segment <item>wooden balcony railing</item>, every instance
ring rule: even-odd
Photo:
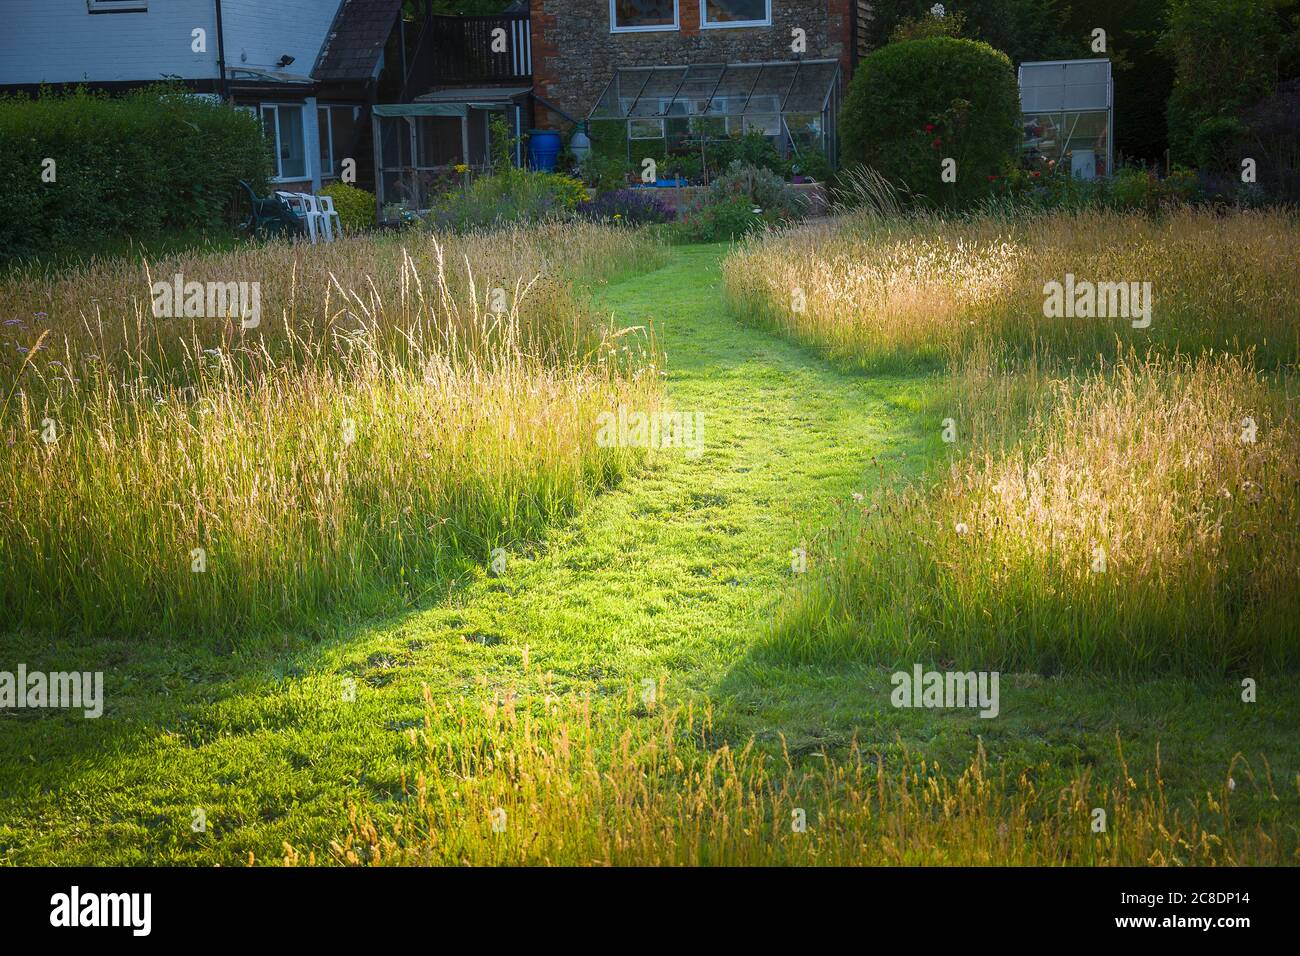
[[[407,75],[403,99],[409,99],[438,86],[456,85],[499,84],[517,81],[525,85],[530,81],[532,72],[530,22],[527,14],[506,14],[497,16],[437,16],[429,18],[420,37],[416,53]]]

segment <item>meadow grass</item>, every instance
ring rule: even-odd
[[[744,314],[864,369],[940,361],[947,374],[928,409],[936,436],[946,432],[950,450],[931,480],[856,502],[823,543],[821,566],[770,639],[770,651],[807,660],[839,656],[898,664],[919,660],[1041,672],[1231,674],[1247,668],[1293,669],[1300,664],[1300,592],[1293,572],[1300,554],[1300,445],[1294,371],[1300,316],[1300,276],[1289,261],[1300,227],[1285,213],[1214,214],[1182,210],[1161,220],[1099,212],[1016,221],[894,222],[868,214],[753,240],[724,264],[729,301]],[[1150,329],[1135,330],[1127,319],[1044,318],[1043,284],[1068,272],[1095,281],[1152,281],[1154,305]],[[790,307],[794,288],[802,289],[806,308]]]
[[[889,668],[862,663],[884,655],[824,647],[759,642],[765,624],[791,603],[790,549],[829,521],[848,544],[809,551],[813,575],[853,546],[834,503],[915,477],[947,446],[916,424],[958,399],[1020,410],[985,422],[982,444],[999,451],[1025,438],[1024,417],[1048,406],[1037,380],[984,362],[982,387],[963,396],[958,377],[846,375],[795,346],[734,322],[718,307],[717,249],[674,250],[664,271],[627,277],[602,295],[603,308],[634,329],[654,317],[668,359],[666,391],[676,408],[707,410],[705,457],[651,456],[646,468],[511,554],[507,574],[489,578],[480,568],[415,610],[364,620],[325,635],[290,626],[278,642],[141,640],[130,634],[13,635],[29,668],[107,670],[105,720],[32,710],[0,712],[0,862],[97,864],[817,864],[1295,864],[1300,781],[1292,730],[1297,694],[1292,681],[1262,681],[1259,704],[1243,705],[1235,680],[1168,674],[1140,681],[1004,673],[998,720],[960,711],[891,707]],[[265,347],[331,380],[353,368],[337,351],[271,341]],[[375,263],[401,263],[401,246],[362,244],[357,274],[380,280]],[[611,240],[594,232],[593,267],[612,269]],[[640,363],[603,335],[632,384]],[[444,272],[451,296],[469,295],[450,265]],[[560,352],[537,363],[558,374],[568,367]],[[206,809],[207,830],[191,830],[194,808]],[[654,703],[640,697],[645,678],[657,679]],[[449,362],[461,378],[478,353]],[[1095,808],[1107,810],[1106,830],[1092,831]],[[654,264],[653,247],[623,250]],[[793,810],[803,809],[807,831],[794,829]],[[385,354],[406,354],[397,335]],[[485,431],[501,412],[484,412]]]
[[[1265,865],[1294,863],[1298,843],[1286,813],[1300,795],[1283,729],[1288,703],[1246,716],[1232,681],[1208,679],[1205,671],[1138,685],[1033,674],[1005,674],[1002,720],[953,725],[953,715],[890,711],[888,671],[858,664],[907,659],[1008,660],[1043,664],[1044,641],[1025,643],[1026,627],[997,644],[979,613],[939,634],[970,641],[937,651],[931,641],[883,648],[879,624],[860,629],[859,608],[831,587],[854,587],[863,604],[894,599],[923,607],[931,597],[905,563],[913,554],[904,535],[919,530],[896,522],[870,525],[881,533],[865,547],[857,520],[836,521],[810,557],[815,583],[772,608],[777,627],[726,680],[725,714],[714,711],[708,699],[664,707],[633,691],[560,697],[522,661],[523,685],[496,689],[490,700],[448,700],[427,691],[420,723],[407,729],[400,800],[352,807],[347,833],[325,850],[293,845],[256,863],[376,865]],[[1026,415],[1051,406],[1060,418],[1044,420],[1043,444],[1070,435],[1087,422],[1106,440],[1106,421],[1094,421],[1090,403],[1107,400],[1111,378],[1073,387],[1022,374],[1011,376],[985,362],[983,388],[969,392],[980,367],[971,356],[961,377],[933,381],[924,414],[959,398],[1008,412],[985,423],[980,440],[991,452],[1023,438]],[[1217,394],[1216,366],[1204,361],[1143,386],[1130,382],[1130,416],[1111,424],[1123,432],[1152,391],[1170,390],[1185,404],[1161,427],[1199,429]],[[1144,463],[1157,490],[1124,503],[1131,510],[1147,509],[1172,480],[1156,445]],[[815,595],[849,625],[831,637],[799,618]],[[880,483],[854,509],[886,508],[895,496],[924,495],[925,484],[895,492],[880,461]],[[1129,661],[1104,640],[1061,657],[1117,667]],[[1174,665],[1220,651],[1191,640],[1168,649]],[[771,433],[783,420],[777,406],[755,416]],[[1267,473],[1289,449],[1271,446],[1258,465]],[[971,561],[958,587],[970,591],[983,567]],[[1239,398],[1278,397],[1252,372],[1254,390]],[[1237,433],[1226,430],[1206,453],[1222,455]],[[1287,575],[1286,553],[1266,554],[1274,574]],[[1138,737],[1136,762],[1128,760],[1122,727]],[[1161,746],[1172,752],[1174,786],[1167,786]],[[1265,750],[1281,758],[1279,794]],[[784,462],[780,440],[770,437],[772,462]],[[1122,700],[1148,715],[1134,726]],[[1135,581],[1121,596],[1150,599]],[[1097,809],[1106,811],[1105,829],[1093,829]],[[660,683],[653,699],[664,702],[672,691]],[[1206,733],[1206,720],[1228,734]]]
[[[622,402],[652,409],[658,388],[651,336],[615,333],[573,290],[656,262],[657,248],[626,230],[576,226],[499,232],[459,238],[348,239],[322,246],[267,244],[213,256],[97,261],[61,274],[34,266],[10,276],[0,293],[0,313],[13,317],[0,333],[0,558],[0,603],[11,626],[189,638],[310,625],[329,611],[409,600],[464,560],[485,561],[492,547],[530,534],[636,466],[637,451],[596,446],[596,415]],[[238,317],[158,318],[152,312],[151,284],[180,273],[186,282],[260,282],[261,324],[245,329]]]
[[[590,698],[500,695],[495,701],[436,703],[426,686],[423,725],[406,731],[413,764],[400,813],[376,819],[366,808],[352,808],[349,831],[321,856],[288,846],[283,862],[359,865],[1228,865],[1283,863],[1294,850],[1285,831],[1275,825],[1240,826],[1232,810],[1236,777],[1276,799],[1266,770],[1257,776],[1235,761],[1215,788],[1178,807],[1166,795],[1159,763],[1134,780],[1117,739],[1118,768],[1114,780],[1084,769],[1061,786],[1042,779],[1041,768],[994,766],[980,745],[969,763],[952,771],[902,746],[889,758],[853,739],[843,753],[796,761],[785,747],[772,754],[751,740],[733,747],[718,736],[709,707],[659,706],[631,689],[612,707],[596,707]]]
[[[1261,369],[1295,365],[1300,359],[1300,273],[1293,261],[1299,227],[1294,212],[1248,211],[1224,215],[1182,208],[1160,218],[1101,211],[1001,219],[892,218],[862,211],[793,230],[751,238],[724,265],[724,296],[735,315],[768,325],[843,362],[873,371],[957,367],[969,353],[994,347],[1021,363],[1036,360],[1068,368],[1117,358],[1131,348],[1195,353],[1210,349],[1252,353]],[[1154,306],[1150,328],[1134,329],[1128,317],[1047,318],[1043,311],[1045,282],[1064,282],[1067,273],[1090,282],[1151,282]]]

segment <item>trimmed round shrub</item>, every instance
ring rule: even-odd
[[[865,58],[849,85],[840,120],[845,163],[868,165],[890,181],[931,202],[954,207],[988,194],[993,183],[1007,172],[1016,159],[1023,138],[1017,80],[1009,58],[985,43],[950,37],[933,37],[889,44]],[[955,182],[942,182],[943,159],[955,159]]]
[[[347,183],[339,181],[330,184],[321,190],[321,194],[331,197],[345,233],[355,233],[371,227],[375,224],[376,210],[376,203],[374,194]]]

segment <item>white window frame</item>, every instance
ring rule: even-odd
[[[324,144],[325,160],[320,171],[322,180],[327,179],[334,179],[334,165],[332,131],[332,117],[331,108],[327,105],[317,104],[317,113],[318,137],[320,142]],[[320,124],[320,116],[323,111],[325,115],[325,124]]]
[[[310,181],[312,177],[306,130],[306,103],[290,102],[268,102],[257,104],[257,117],[263,122],[263,113],[267,108],[275,110],[275,120],[273,127],[275,132],[274,151],[276,169],[271,181],[281,183]],[[281,108],[295,108],[299,109],[302,124],[304,173],[300,176],[282,176],[279,112]]]
[[[629,117],[628,126],[628,138],[631,140],[654,140],[666,138],[666,131],[663,117]],[[659,131],[657,135],[632,135],[632,123],[657,124]]]
[[[86,0],[88,13],[114,13],[137,12],[148,12],[148,0]]]
[[[617,23],[616,0],[609,0],[610,20],[610,33],[668,32],[680,30],[680,0],[673,0],[673,23],[669,25],[657,25],[621,27]]]
[[[766,0],[766,14],[765,19],[745,21],[728,21],[712,23],[707,21],[707,8],[708,0],[699,0],[700,18],[700,29],[721,29],[767,27],[772,26],[772,0]]]

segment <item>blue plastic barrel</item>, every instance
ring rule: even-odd
[[[529,166],[534,170],[548,172],[554,171],[556,163],[561,147],[560,132],[547,130],[531,130],[529,144]]]

